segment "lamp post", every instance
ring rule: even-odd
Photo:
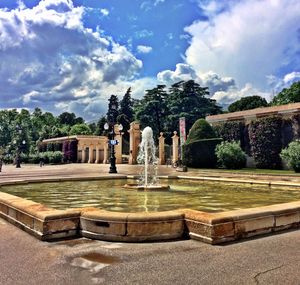
[[[115,131],[114,129],[115,123],[113,119],[111,122],[106,122],[104,126],[104,128],[107,132],[110,128],[111,129],[110,136],[109,144],[110,146],[110,166],[109,173],[117,173],[116,163],[115,150],[115,146],[117,143],[117,141],[115,139]],[[120,132],[123,130],[123,127],[120,123],[118,127]]]

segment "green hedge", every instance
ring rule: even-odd
[[[217,162],[217,158],[215,154],[215,152],[216,146],[222,142],[222,139],[218,138],[213,138],[211,139],[205,139],[192,142],[193,143],[185,144],[183,147],[183,164],[189,167],[200,168],[212,168],[216,167]]]
[[[249,126],[249,135],[252,153],[257,168],[277,169],[281,169],[281,164],[280,153],[282,146],[282,134],[281,130],[282,124],[282,119],[279,117],[268,117],[266,118],[262,118],[251,122]]]

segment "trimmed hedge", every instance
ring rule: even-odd
[[[208,122],[204,119],[198,119],[193,125],[189,132],[188,137],[186,141],[186,145],[187,144],[203,139],[205,139],[216,138],[216,135],[213,129]]]
[[[254,158],[257,168],[277,169],[281,169],[281,164],[280,153],[282,146],[281,140],[282,138],[281,132],[282,120],[280,117],[269,117],[265,118],[262,118],[251,122],[249,126],[249,135],[252,154]]]
[[[206,139],[195,141],[191,143],[185,144],[183,147],[183,164],[189,167],[200,168],[212,168],[216,167],[217,162],[217,158],[215,152],[216,146],[222,142],[222,139],[218,138],[214,138],[210,139]]]

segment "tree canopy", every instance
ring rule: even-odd
[[[294,82],[289,88],[285,88],[275,96],[271,102],[271,105],[282,105],[292,103],[300,102],[300,81],[296,82]]]
[[[263,98],[257,95],[252,95],[254,96],[250,96],[244,97],[236,101],[230,105],[229,104],[228,110],[229,112],[233,112],[247,110],[253,109],[261,107],[267,107],[268,105],[268,104],[265,98]]]

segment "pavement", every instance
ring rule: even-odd
[[[146,243],[118,243],[90,240],[84,238],[51,242],[42,242],[10,224],[0,218],[0,285],[57,284],[67,285],[88,284],[156,284],[173,284],[271,284],[300,285],[300,231],[291,231],[218,246],[213,246],[193,240],[184,240],[168,242]],[[96,175],[105,175],[108,169],[107,165],[74,164],[70,165],[40,167],[33,165],[22,165],[22,169],[16,169],[12,166],[4,166],[0,176],[0,181],[26,180],[35,177],[92,177]],[[119,174],[132,174],[138,172],[138,166],[118,165]],[[176,173],[174,169],[165,167],[160,167],[160,174],[171,175]],[[204,174],[200,171],[192,170],[186,174],[193,176]],[[283,178],[297,180],[295,177],[272,177],[279,181]],[[210,175],[219,176],[218,172]]]

